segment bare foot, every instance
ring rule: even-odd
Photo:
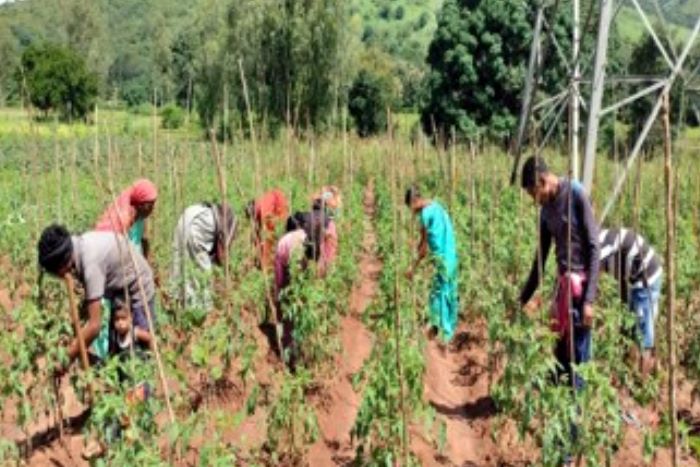
[[[88,461],[101,457],[105,454],[106,450],[105,446],[95,438],[88,440],[82,452],[82,458]]]

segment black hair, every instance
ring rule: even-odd
[[[114,320],[115,315],[117,311],[124,310],[128,312],[127,306],[127,302],[124,296],[119,295],[112,298],[111,303],[111,315],[112,315],[111,319]]]
[[[411,207],[414,201],[422,196],[419,187],[416,185],[411,185],[406,191],[404,201],[407,207]]]
[[[53,224],[45,228],[42,233],[37,246],[38,260],[41,267],[48,272],[55,275],[64,267],[69,263],[73,252],[73,243],[69,232],[63,225]]]
[[[215,212],[215,229],[216,227],[215,238],[219,241],[223,241],[227,246],[231,244],[237,233],[238,224],[232,209],[227,203],[218,203],[212,207]]]
[[[544,174],[549,173],[549,169],[543,158],[539,156],[530,156],[523,165],[521,176],[521,187],[526,190],[531,189],[536,187],[539,177]]]
[[[251,199],[246,205],[245,209],[245,213],[247,218],[251,219],[254,217],[255,211],[255,200]]]
[[[309,212],[296,212],[286,220],[286,231],[289,232],[302,228],[306,234],[305,249],[305,257],[310,260],[319,261],[321,250],[321,246],[325,229],[330,225],[330,217],[322,210],[312,210]]]

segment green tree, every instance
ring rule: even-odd
[[[427,77],[427,102],[422,111],[421,119],[424,129],[431,134],[435,131],[448,136],[454,128],[458,136],[473,136],[479,133],[485,133],[494,138],[503,140],[509,136],[516,125],[532,35],[533,10],[524,2],[517,0],[505,0],[497,2],[485,0],[446,0],[439,14],[438,26],[428,52],[429,73]],[[565,67],[551,53],[544,67],[541,90],[548,91],[554,83],[566,83]],[[569,41],[563,28],[555,27],[554,32],[565,50],[569,49]],[[560,19],[565,20],[566,15],[560,14],[557,23]]]
[[[522,2],[515,0],[493,2],[486,0],[446,0],[438,17],[438,27],[428,52],[428,62],[431,68],[427,78],[428,101],[422,112],[421,118],[424,130],[430,134],[435,130],[447,136],[453,129],[460,135],[472,136],[487,128],[495,135],[505,137],[515,126],[531,38],[531,26],[528,20],[528,6]]]
[[[631,51],[629,70],[633,75],[664,76],[670,72],[667,64],[652,37],[648,35]],[[641,131],[654,104],[658,97],[658,93],[652,93],[626,106],[621,112],[621,119],[631,127],[627,135],[629,146],[633,145]],[[683,80],[678,78],[671,89],[671,120],[675,126],[683,119],[685,124],[695,124],[694,114],[689,96],[684,91]],[[663,139],[663,131],[658,118],[648,137],[644,147],[645,151],[651,151],[655,148],[661,146]],[[700,50],[696,47],[688,58],[686,63],[697,63]],[[646,87],[649,82],[629,87],[629,94],[639,91]],[[666,50],[671,50],[670,45],[666,39],[660,38]],[[674,45],[676,50],[680,50],[682,46],[681,41]]]
[[[198,68],[198,109],[202,123],[209,129],[227,113],[231,119],[242,119],[237,122],[228,121],[226,125],[243,122],[243,127],[247,129],[247,111],[241,78],[240,64],[246,80],[249,100],[254,119],[268,124],[272,130],[288,120],[295,126],[322,128],[336,115],[340,100],[347,91],[347,63],[343,56],[347,51],[343,46],[346,39],[344,32],[347,5],[339,0],[311,0],[303,3],[292,1],[281,2],[268,0],[263,1],[242,0],[231,3],[226,15],[225,39],[217,45],[218,51],[207,52],[206,64]],[[224,109],[224,103],[228,103],[228,109]]]
[[[7,101],[12,99],[16,94],[16,84],[14,79],[13,72],[17,67],[20,57],[18,44],[10,32],[9,26],[0,18],[0,106],[5,105]]]
[[[348,106],[349,113],[353,120],[357,131],[360,136],[365,137],[376,134],[385,130],[387,123],[387,109],[389,106],[389,98],[387,90],[387,85],[381,77],[367,70],[361,70],[355,80],[350,90]]]
[[[20,85],[26,85],[25,89],[32,104],[46,113],[52,110],[60,112],[61,117],[68,120],[85,118],[93,106],[98,92],[98,80],[96,75],[88,70],[82,57],[70,49],[60,46],[48,44],[44,45],[33,45],[26,49],[22,55],[21,64],[17,74]]]

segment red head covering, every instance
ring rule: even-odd
[[[132,226],[136,220],[137,214],[135,206],[145,203],[155,202],[158,194],[157,189],[153,183],[146,179],[139,179],[128,188],[121,193],[102,215],[95,226],[95,230],[100,231],[115,231],[119,233],[126,233]]]

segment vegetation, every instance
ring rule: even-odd
[[[362,70],[357,76],[349,93],[349,97],[348,110],[354,121],[358,134],[363,137],[373,135],[381,132],[386,129],[387,120],[386,122],[387,109],[390,108],[389,99],[386,93],[387,86],[383,83],[380,77],[373,75],[369,71]]]
[[[72,50],[52,45],[31,46],[23,52],[17,79],[25,87],[25,92],[31,103],[47,115],[50,110],[57,110],[64,119],[84,119],[94,105],[97,95],[97,79],[95,75],[87,70],[84,60]]]
[[[312,0],[305,2],[253,1],[26,0],[0,5],[0,102],[16,105],[0,110],[0,339],[0,462],[46,465],[50,456],[78,457],[83,440],[96,437],[108,442],[105,465],[294,465],[321,461],[367,465],[417,465],[434,461],[454,464],[559,465],[566,455],[582,456],[589,465],[620,465],[668,455],[670,418],[664,399],[668,373],[664,364],[650,376],[642,375],[633,357],[637,342],[622,330],[635,324],[610,278],[604,277],[595,310],[595,360],[577,368],[588,384],[579,394],[553,382],[548,300],[553,292],[554,261],[550,260],[539,307],[521,311],[516,299],[537,242],[537,214],[525,192],[508,183],[512,160],[501,147],[514,128],[534,14],[522,1]],[[155,181],[160,193],[149,227],[155,270],[162,284],[168,284],[173,229],[183,209],[194,202],[227,199],[237,214],[240,226],[225,270],[214,271],[212,307],[178,306],[159,286],[157,334],[169,400],[153,359],[116,362],[82,372],[76,365],[56,388],[52,366],[66,358],[63,342],[72,334],[62,284],[47,277],[40,281],[36,265],[36,242],[42,227],[57,220],[77,233],[88,229],[119,188],[144,175]],[[250,226],[242,211],[247,201],[266,189],[278,186],[290,198],[292,211],[309,209],[309,195],[328,183],[341,187],[344,202],[338,217],[339,258],[323,279],[313,266],[293,269],[293,281],[285,293],[284,318],[293,321],[298,349],[296,371],[290,371],[275,352],[270,272],[255,269]],[[676,331],[683,397],[679,397],[683,454],[690,457],[699,413],[693,399],[700,380],[700,300],[700,167],[692,150],[700,139],[697,128],[678,132],[675,147],[678,322]],[[447,207],[455,226],[459,260],[460,327],[452,345],[443,349],[424,332],[431,267],[420,269],[411,283],[404,276],[419,237],[414,216],[403,206],[402,190],[413,181]],[[606,225],[635,227],[661,252],[665,251],[663,166],[659,158],[643,158],[636,167]],[[646,61],[650,43],[631,44],[622,33],[610,69],[656,70],[659,64]],[[599,157],[592,200],[601,209],[625,160]],[[552,95],[566,85],[566,71],[551,55],[544,67],[542,94]],[[120,376],[149,383],[154,395],[144,403],[126,403],[131,388]],[[568,13],[562,9],[552,26],[565,54],[569,51]],[[566,174],[569,161],[553,145],[543,151],[556,173]],[[657,323],[657,356],[664,361],[669,351],[663,310]],[[347,370],[357,335],[367,335],[366,358]],[[451,449],[466,441],[478,443],[478,457],[457,459]],[[436,380],[458,394],[439,402],[427,391]],[[636,115],[631,107],[612,128],[632,132]],[[366,308],[356,309],[354,290],[373,289]],[[95,393],[88,420],[72,419],[84,409],[89,385]],[[34,107],[65,118],[34,119]],[[450,145],[429,144],[419,126]],[[380,264],[377,271],[361,267],[366,256]],[[40,79],[38,71],[59,69],[60,73]],[[218,191],[219,175],[228,193]],[[429,369],[444,368],[437,379]],[[590,53],[590,33],[583,46]]]

